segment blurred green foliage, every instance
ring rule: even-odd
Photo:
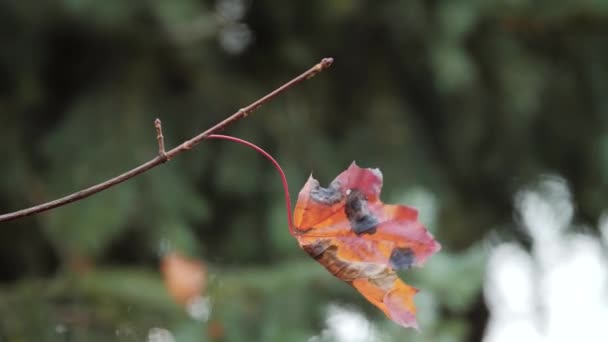
[[[486,317],[480,292],[486,234],[494,229],[513,237],[511,199],[517,189],[546,171],[563,175],[571,185],[579,207],[577,221],[594,223],[606,204],[608,185],[608,1],[309,1],[231,0],[130,1],[52,0],[0,2],[0,213],[8,212],[58,197],[116,175],[154,157],[156,147],[153,119],[162,118],[168,148],[191,137],[327,56],[336,58],[335,66],[230,127],[227,133],[252,141],[271,152],[285,167],[294,196],[311,171],[325,184],[355,159],[360,165],[381,168],[385,179],[383,198],[419,206],[424,223],[431,227],[445,249],[424,268],[403,275],[422,291],[418,297],[423,334],[402,330],[302,253],[288,233],[279,179],[269,163],[244,147],[212,140],[156,169],[91,198],[36,216],[0,226],[0,341],[143,341],[152,327],[168,328],[179,341],[209,341],[208,324],[222,324],[221,341],[306,341],[324,328],[325,307],[332,302],[355,307],[375,322],[389,340],[444,341],[479,340]],[[174,247],[211,264],[209,291],[213,309],[209,323],[195,322],[169,301],[157,271],[159,251]]]

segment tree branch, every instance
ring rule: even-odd
[[[136,176],[166,162],[181,153],[192,148],[210,135],[222,130],[231,124],[245,117],[266,103],[297,84],[314,76],[318,73],[330,67],[333,62],[333,58],[324,58],[317,64],[308,70],[246,107],[242,108],[224,120],[194,137],[184,142],[167,152],[164,151],[164,140],[160,120],[155,120],[155,126],[157,133],[157,139],[159,150],[159,155],[153,159],[133,169],[106,181],[58,199],[32,207],[14,212],[0,215],[0,222],[5,222],[39,213],[71,203],[85,198],[102,191]]]

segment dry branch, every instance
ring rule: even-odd
[[[102,191],[136,176],[166,162],[180,153],[190,149],[212,134],[222,130],[236,121],[245,117],[266,103],[297,84],[305,80],[310,78],[331,66],[333,58],[324,58],[317,64],[308,70],[246,107],[240,109],[229,117],[203,132],[192,138],[184,142],[167,152],[165,152],[164,141],[160,119],[155,120],[155,126],[157,134],[158,152],[158,156],[153,159],[109,180],[71,194],[62,198],[32,207],[6,214],[0,215],[0,222],[4,222],[50,210],[85,198]]]

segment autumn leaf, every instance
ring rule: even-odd
[[[172,251],[163,256],[160,268],[169,294],[179,305],[186,306],[196,299],[201,296],[206,284],[206,267],[202,262],[188,258],[176,251]]]
[[[390,319],[403,326],[417,328],[415,305],[413,299],[418,290],[399,279],[395,270],[404,270],[414,266],[421,266],[428,257],[439,250],[440,246],[417,219],[417,210],[406,206],[383,204],[379,198],[382,185],[382,173],[377,169],[362,169],[353,162],[349,168],[334,179],[327,188],[321,187],[318,181],[310,177],[300,192],[292,220],[290,198],[286,177],[278,162],[268,153],[253,143],[234,137],[214,134],[207,137],[232,141],[249,147],[267,158],[279,172],[283,185],[290,232],[306,252],[324,266],[330,273],[353,286],[369,301],[385,313]]]
[[[385,313],[391,320],[405,327],[417,328],[416,309],[413,299],[418,290],[402,281],[397,275],[396,271],[422,265],[428,257],[439,250],[440,246],[422,224],[417,219],[417,210],[401,205],[390,205],[382,203],[379,198],[382,185],[382,173],[377,169],[360,168],[353,162],[348,169],[333,180],[327,188],[321,187],[318,181],[310,177],[299,194],[294,213],[294,235],[303,249],[335,276],[353,286],[369,301]]]

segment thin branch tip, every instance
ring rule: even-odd
[[[307,79],[309,79],[315,76],[322,71],[328,69],[333,63],[334,59],[330,57],[326,57],[328,58],[324,58],[312,68],[310,73],[307,77]]]
[[[334,60],[332,57],[326,57],[328,58],[323,58],[320,63],[323,69],[327,69],[328,68],[333,64]]]
[[[164,139],[163,133],[162,130],[162,123],[160,119],[156,118],[154,122],[154,125],[156,130],[157,136],[158,150],[158,154],[162,161],[165,162],[169,160],[169,158],[165,150]]]

